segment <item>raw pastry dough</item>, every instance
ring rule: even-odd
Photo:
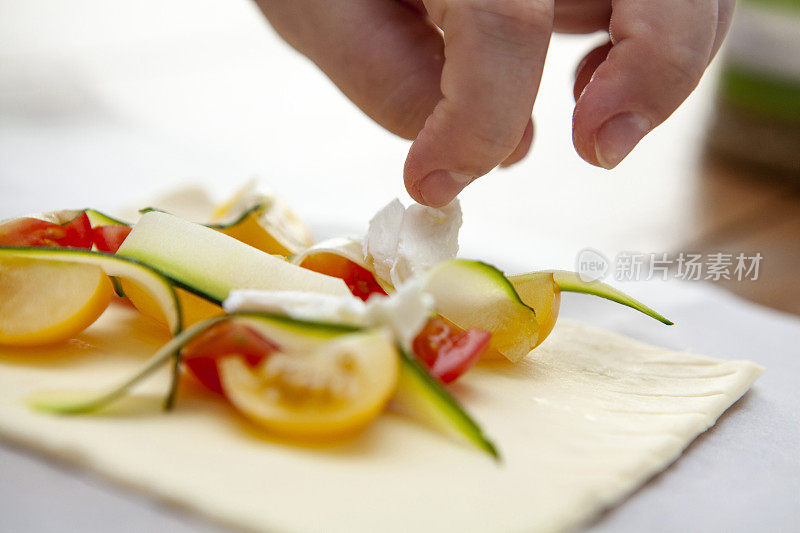
[[[190,386],[184,386],[176,412],[164,415],[155,410],[167,376],[143,384],[138,395],[101,416],[59,417],[32,412],[22,403],[27,394],[45,388],[98,387],[112,382],[146,358],[168,336],[129,309],[113,306],[102,319],[69,345],[21,353],[0,350],[0,436],[70,462],[82,464],[118,482],[135,487],[228,524],[256,530],[312,532],[371,532],[560,531],[579,525],[620,500],[666,466],[750,387],[763,369],[750,362],[731,362],[651,347],[617,335],[573,323],[560,322],[547,342],[520,364],[477,368],[453,389],[498,445],[503,458],[499,464],[477,451],[458,445],[397,415],[384,415],[356,439],[330,446],[302,447],[280,444],[257,432],[222,402]]]

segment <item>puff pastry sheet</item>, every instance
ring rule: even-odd
[[[718,360],[649,346],[624,337],[575,323],[560,322],[549,340],[518,365],[498,363],[473,370],[452,390],[500,447],[501,463],[394,414],[383,415],[358,438],[328,446],[300,447],[278,442],[260,433],[218,399],[189,384],[182,389],[177,410],[165,415],[157,409],[168,376],[160,374],[137,390],[137,394],[103,415],[60,417],[32,412],[23,403],[28,394],[42,389],[97,388],[112,383],[135,367],[168,337],[129,308],[113,305],[96,324],[66,346],[24,351],[0,349],[0,437],[61,460],[82,465],[108,478],[231,526],[260,531],[324,532],[483,532],[560,531],[574,528],[618,502],[672,462],[751,386],[763,369],[751,362]]]

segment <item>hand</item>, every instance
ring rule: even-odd
[[[647,133],[666,119],[692,91],[722,42],[732,15],[734,0],[256,0],[280,35],[317,64],[361,110],[392,132],[413,140],[403,172],[408,193],[420,203],[438,207],[451,201],[469,182],[500,165],[511,165],[526,156],[533,138],[532,108],[537,93],[551,32],[582,33],[609,29],[611,42],[590,52],[579,65],[575,85],[576,105],[573,118],[573,141],[578,154],[589,163],[609,169],[615,167]]]

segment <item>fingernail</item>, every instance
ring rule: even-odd
[[[419,192],[425,204],[434,207],[440,207],[446,205],[456,197],[460,191],[464,189],[473,179],[473,177],[445,170],[435,170],[424,177],[419,184]]]
[[[597,159],[601,166],[607,169],[611,169],[618,165],[633,149],[638,143],[650,130],[652,126],[648,119],[638,113],[624,113],[611,118],[602,125],[595,137],[595,149]]]

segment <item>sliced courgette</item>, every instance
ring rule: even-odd
[[[351,295],[342,280],[310,271],[291,264],[279,257],[270,255],[207,227],[189,222],[164,212],[152,211],[144,214],[118,251],[117,255],[134,259],[150,266],[167,275],[180,286],[218,305],[235,289],[293,290],[340,295]]]
[[[181,332],[164,345],[131,376],[119,383],[102,391],[72,391],[66,390],[42,391],[34,393],[27,398],[28,405],[36,410],[59,414],[81,414],[94,412],[102,409],[123,396],[135,385],[149,376],[175,358],[175,354],[186,344],[213,324],[223,319],[219,318],[199,323]],[[175,379],[173,380],[171,388],[167,395],[167,406],[171,405],[174,398]]]
[[[624,305],[641,312],[667,325],[673,325],[673,322],[646,305],[621,291],[605,283],[598,281],[583,281],[578,273],[560,270],[553,270],[511,275],[507,278],[522,296],[527,292],[526,286],[538,283],[541,278],[552,276],[553,281],[560,291],[582,293],[597,296]],[[528,301],[527,303],[535,308],[535,302]]]
[[[94,228],[100,226],[131,226],[131,224],[115,218],[94,209],[86,209],[85,212],[93,229]],[[111,278],[116,294],[121,297],[126,297],[120,281],[117,277],[112,276]]]
[[[92,227],[111,225],[123,225],[130,226],[131,224],[115,218],[94,209],[86,209],[85,212],[89,220]]]
[[[217,206],[212,214],[212,223],[208,226],[268,253],[286,256],[296,254],[309,247],[313,242],[308,229],[300,218],[274,192],[260,184],[255,180],[251,180],[233,194],[230,199]]]
[[[372,265],[365,260],[361,241],[356,239],[341,237],[326,240],[316,244],[295,255],[291,259],[292,263],[317,272],[324,273],[331,271],[335,272],[342,262],[347,263],[352,263],[370,272],[380,287],[388,294],[394,293],[395,289],[391,282],[381,279],[376,273]]]
[[[361,267],[369,270],[370,268],[364,258],[361,241],[356,239],[341,237],[335,237],[315,244],[299,253],[295,255],[291,258],[292,263],[302,266],[305,261],[314,256],[320,254],[330,254],[338,256],[354,263]]]
[[[208,328],[222,321],[237,320],[257,328],[267,338],[279,346],[291,345],[293,350],[310,350],[334,338],[360,331],[359,328],[322,323],[301,321],[282,316],[256,313],[238,313],[204,321],[186,329],[163,346],[130,377],[104,391],[97,392],[77,391],[44,391],[33,394],[28,399],[29,405],[38,410],[60,414],[77,414],[94,412],[102,409],[123,396],[138,383],[171,361],[180,350]],[[400,371],[397,391],[392,404],[409,417],[458,440],[473,445],[497,458],[497,450],[478,425],[443,386],[439,383],[411,356],[398,349],[400,360]],[[168,403],[174,396],[174,384],[168,394]]]
[[[400,349],[401,359],[400,375],[397,392],[391,404],[408,416],[455,439],[477,447],[499,460],[499,454],[494,444],[485,435],[480,427],[449,392],[419,364],[414,357]]]
[[[444,317],[463,329],[476,328],[492,333],[490,348],[495,350],[513,362],[521,361],[536,345],[540,333],[535,311],[522,301],[512,285],[500,271],[492,266],[478,261],[454,259],[439,264],[427,272],[425,280],[425,290],[435,297],[435,310]]]
[[[165,321],[173,334],[180,332],[182,328],[182,321],[181,310],[173,286],[167,278],[152,268],[133,259],[121,257],[109,253],[70,248],[5,247],[0,247],[0,257],[20,257],[45,260],[88,264],[98,266],[109,276],[118,277],[131,283],[138,287],[162,313]]]
[[[135,385],[169,362],[174,361],[179,351],[201,333],[220,322],[232,320],[240,320],[257,327],[273,342],[279,345],[291,344],[295,350],[310,349],[334,337],[355,332],[359,328],[312,322],[305,322],[278,315],[247,313],[238,313],[205,320],[193,325],[181,332],[164,345],[152,356],[130,377],[103,391],[44,391],[33,394],[28,400],[29,405],[38,410],[62,414],[77,414],[94,412],[102,409],[123,396]],[[173,379],[165,404],[169,407],[174,399],[177,382]]]

